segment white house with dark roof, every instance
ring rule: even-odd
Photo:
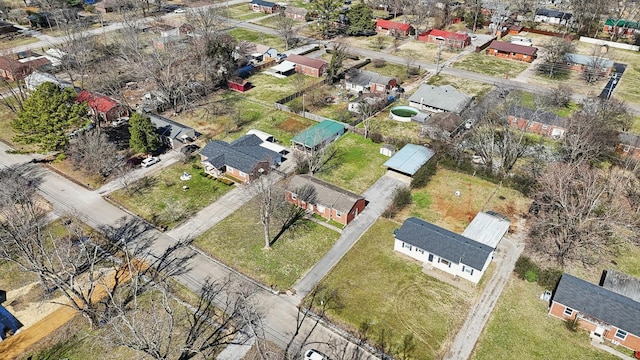
[[[420,110],[425,110],[436,113],[441,112],[450,112],[460,114],[469,104],[473,98],[461,92],[460,92],[450,85],[436,86],[424,84],[409,97],[409,105]]]
[[[347,91],[358,93],[362,92],[385,93],[389,90],[395,87],[397,83],[395,79],[391,77],[381,75],[377,73],[369,71],[357,69],[352,69],[345,74],[345,87]]]
[[[197,134],[193,128],[170,119],[153,113],[147,113],[152,123],[156,128],[157,133],[163,142],[172,148],[176,149],[187,143],[197,139]]]
[[[622,294],[620,290],[614,291],[591,283],[564,272],[552,296],[548,314],[564,320],[577,320],[578,325],[591,333],[591,338],[610,341],[614,344],[623,346],[635,351],[640,351],[640,302]]]
[[[479,282],[490,263],[495,249],[489,246],[437,226],[412,216],[404,222],[402,226],[394,232],[395,237],[394,250],[422,262],[424,266],[430,266],[450,274],[470,281],[475,284]]]

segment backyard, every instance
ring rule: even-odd
[[[226,8],[228,12],[227,12],[226,16],[236,20],[240,20],[244,21],[258,18],[266,16],[267,14],[260,12],[255,12],[249,8],[250,7],[244,3],[239,5],[229,6]]]
[[[257,73],[246,79],[255,87],[244,93],[247,97],[255,99],[271,105],[276,101],[286,96],[294,93],[303,87],[303,84],[307,84],[321,81],[321,79],[312,79],[306,76],[300,79],[298,75],[282,78],[278,78],[274,76],[262,73]]]
[[[525,62],[513,60],[503,59],[493,56],[487,55],[483,53],[472,53],[453,63],[453,67],[456,68],[480,73],[488,75],[509,78],[513,78],[528,68],[530,64]]]
[[[420,264],[393,252],[394,237],[392,232],[402,224],[383,219],[376,222],[361,238],[320,284],[329,291],[336,290],[341,301],[341,307],[330,311],[329,316],[332,320],[345,324],[350,330],[356,332],[365,324],[370,325],[366,336],[375,343],[383,330],[388,337],[388,344],[401,344],[404,336],[413,335],[415,342],[414,357],[422,359],[438,359],[443,356],[456,332],[466,317],[466,312],[475,296],[423,274]]]
[[[388,158],[379,153],[380,145],[373,142],[372,141],[354,133],[347,133],[332,144],[337,152],[337,156],[327,163],[326,167],[321,170],[315,176],[332,184],[359,194],[363,193],[367,189],[380,178],[384,174],[386,170],[382,165]]]
[[[226,264],[254,279],[277,290],[285,290],[291,288],[333,245],[339,237],[339,233],[309,220],[303,220],[285,231],[282,235],[272,246],[271,250],[265,250],[263,228],[259,218],[257,204],[252,200],[195,240],[195,244],[202,250]],[[271,233],[272,237],[280,231],[277,221],[273,221]]]
[[[231,187],[213,179],[203,176],[200,168],[194,167],[195,161],[190,163],[177,163],[153,175],[142,179],[110,194],[109,199],[114,201],[130,210],[153,224],[170,229],[174,227],[182,221],[208,205],[229,191]],[[185,173],[191,174],[191,179],[184,181],[179,178]],[[188,189],[184,190],[185,185]]]
[[[454,76],[446,75],[433,75],[428,80],[428,84],[438,86],[447,85],[447,84],[451,85],[455,88],[467,95],[477,97],[481,97],[488,93],[493,87],[493,85],[485,83]]]
[[[461,233],[478,212],[492,210],[508,217],[514,222],[515,218],[527,213],[530,204],[530,200],[517,191],[509,188],[503,187],[485,180],[462,173],[452,171],[441,167],[425,188],[412,190],[413,203],[396,216],[400,222],[407,218],[413,216],[420,218],[457,233]],[[459,196],[455,195],[458,190]]]
[[[226,32],[237,40],[242,40],[256,43],[272,47],[280,51],[284,51],[284,43],[282,39],[273,35],[257,32],[241,28],[235,28]],[[247,5],[245,5],[239,5],[243,7]]]

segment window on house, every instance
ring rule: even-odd
[[[463,266],[463,271],[471,275],[473,275],[473,268],[467,267],[468,266]]]
[[[625,340],[627,335],[627,332],[623,330],[619,329],[618,328],[614,336],[619,339],[621,340]]]
[[[293,193],[291,193],[291,196],[292,200],[297,200],[297,194]]]
[[[573,314],[574,310],[568,307],[566,307],[563,314],[566,316],[571,317]]]
[[[410,252],[412,250],[412,246],[403,242],[402,247],[404,248],[408,248]]]
[[[547,125],[542,125],[542,129],[544,130],[548,129],[549,126]]]
[[[630,147],[629,145],[625,145],[623,149],[623,153],[624,152],[626,153],[630,151]]]
[[[342,213],[340,211],[336,211],[336,215],[338,218],[342,217]]]
[[[440,258],[439,261],[439,263],[441,263],[450,267],[451,265],[451,263],[447,260]]]
[[[247,175],[243,172],[241,171],[237,171],[239,172],[239,176],[241,177],[245,177]]]

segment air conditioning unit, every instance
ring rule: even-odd
[[[614,345],[620,345],[620,343],[619,342],[615,340],[611,340],[611,343]]]

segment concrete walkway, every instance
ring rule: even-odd
[[[368,203],[364,211],[354,220],[342,230],[341,236],[331,249],[324,256],[294,287],[296,293],[295,298],[297,303],[300,303],[304,297],[312,291],[315,287],[343,257],[356,242],[367,230],[379,218],[393,198],[393,193],[396,188],[409,185],[409,180],[404,176],[390,172],[389,171],[367,190],[363,194]]]
[[[633,358],[628,356],[601,342],[592,339],[591,341],[591,345],[599,349],[609,353],[620,358],[620,359],[627,360],[637,360]]]

